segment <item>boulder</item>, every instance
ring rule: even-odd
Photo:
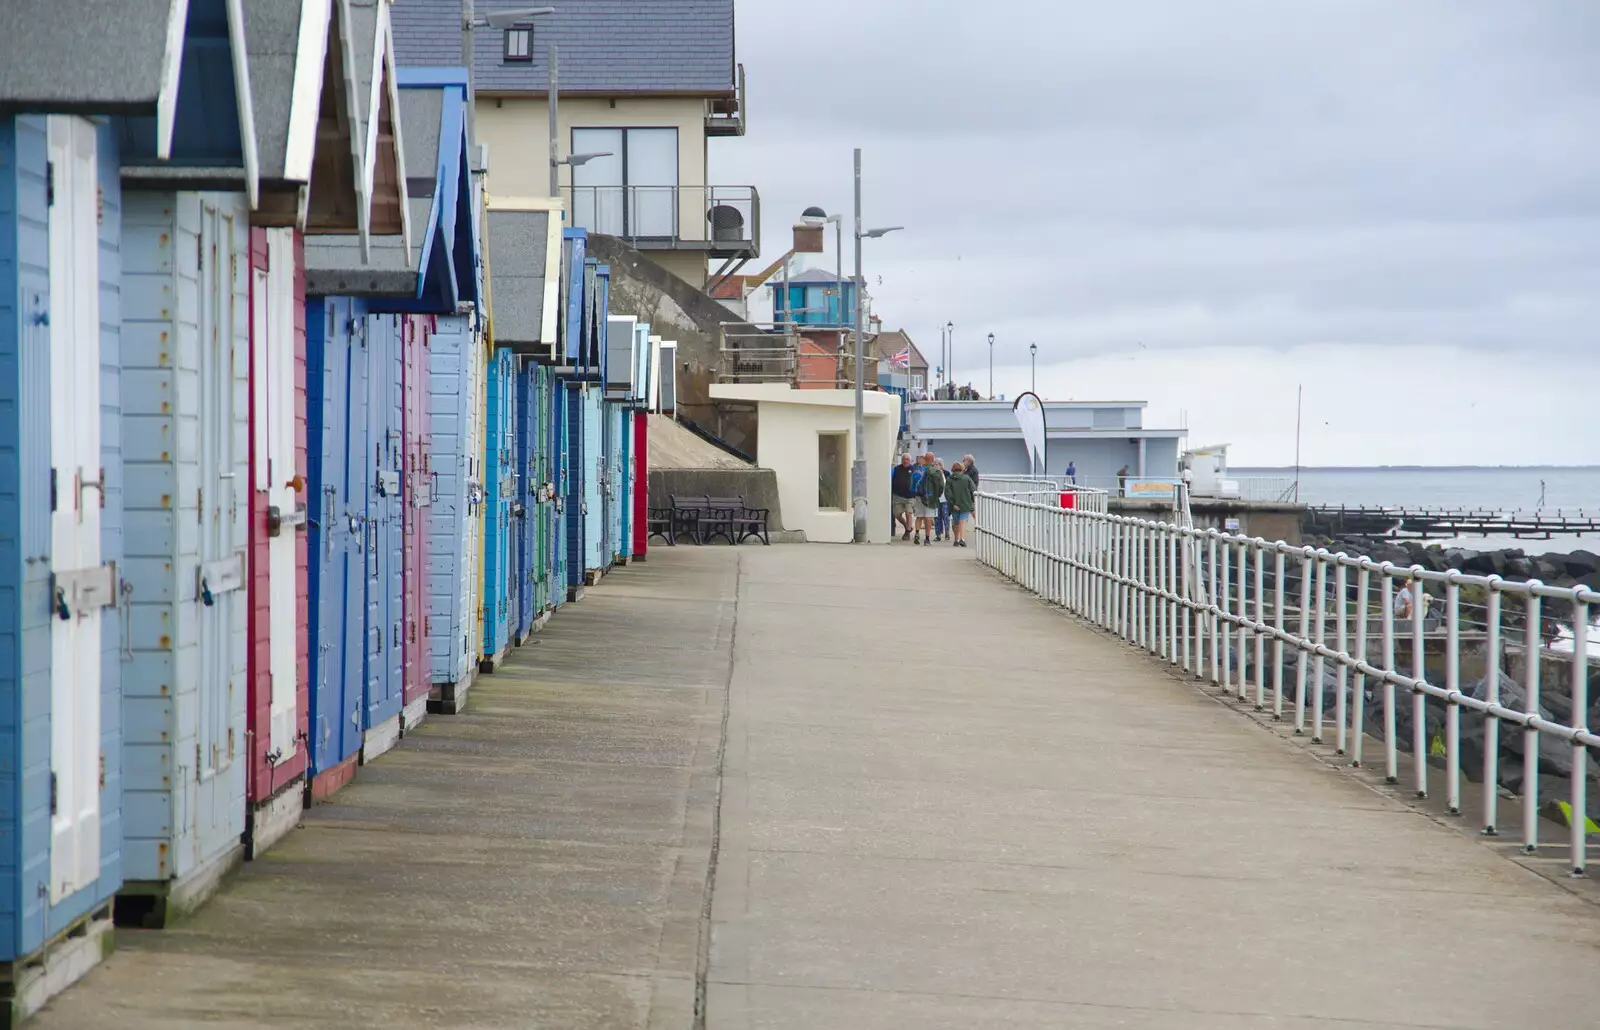
[[[1600,557],[1592,552],[1579,549],[1563,555],[1549,555],[1552,560],[1565,563],[1565,573],[1573,579],[1581,579],[1587,576],[1600,572]]]

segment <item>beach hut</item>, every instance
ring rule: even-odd
[[[486,495],[484,510],[484,578],[482,608],[482,653],[479,671],[492,672],[503,662],[510,645],[511,605],[515,595],[511,514],[515,491],[514,470],[514,405],[515,359],[509,348],[496,346],[488,372],[484,475]],[[499,327],[490,324],[492,334]]]
[[[637,323],[634,328],[633,346],[634,378],[633,432],[631,452],[633,481],[631,535],[631,558],[635,561],[646,561],[648,548],[648,511],[650,504],[648,485],[648,439],[650,402],[654,364],[649,323]]]
[[[485,450],[485,468],[490,498],[485,518],[484,668],[514,635],[530,633],[545,613],[537,584],[548,581],[550,563],[540,545],[540,526],[559,527],[561,505],[552,499],[561,473],[554,460],[555,438],[549,433],[559,401],[544,385],[553,382],[547,370],[560,356],[557,343],[562,249],[560,202],[546,198],[490,198],[488,226],[491,320],[498,367],[503,368],[506,402],[496,405],[500,389],[491,378],[489,436]],[[488,624],[491,613],[498,617],[502,598],[507,612],[504,626]],[[503,524],[498,517],[497,503],[502,496],[507,503]],[[516,622],[510,620],[512,608],[518,609]],[[504,524],[504,538],[494,536]]]
[[[258,195],[251,216],[249,282],[249,466],[245,597],[247,613],[244,854],[254,858],[299,824],[309,760],[309,495],[307,491],[306,315],[303,252],[305,230],[357,232],[356,193],[348,130],[341,136],[338,112],[355,103],[341,75],[324,79],[330,62],[337,67],[343,50],[328,0],[243,0],[243,30],[256,144]],[[318,136],[334,142],[317,151]],[[320,186],[313,197],[309,189],[314,177]]]
[[[311,661],[309,703],[310,798],[322,799],[350,780],[359,761],[372,759],[392,746],[400,731],[402,652],[397,643],[403,618],[399,591],[403,578],[403,522],[399,501],[404,445],[402,368],[406,319],[371,300],[413,293],[416,281],[398,96],[388,4],[339,1],[329,34],[328,78],[343,78],[354,98],[346,114],[355,197],[346,207],[356,223],[356,233],[330,231],[306,242],[308,506],[311,511],[308,651]]]
[[[403,726],[408,729],[420,722],[425,708],[455,713],[464,700],[477,664],[475,584],[481,461],[475,442],[483,412],[482,258],[479,212],[466,139],[466,71],[458,68],[407,68],[399,71],[400,99],[417,250],[415,297],[385,302],[397,310],[428,314],[426,325],[413,320],[403,363],[405,466],[403,486],[407,585],[403,593]]]
[[[181,83],[172,109],[119,121],[123,198],[122,331],[123,456],[128,480],[124,573],[129,589],[129,641],[124,657],[125,777],[124,878],[116,911],[118,921],[160,927],[204,901],[241,857],[245,822],[247,663],[246,553],[249,515],[250,218],[260,187],[248,56],[242,45],[243,7],[223,0],[189,0],[169,72]]]
[[[632,460],[633,438],[632,406],[635,402],[634,376],[636,372],[635,341],[638,325],[637,317],[607,314],[605,398],[608,415],[610,447],[614,457],[611,470],[613,499],[610,506],[611,538],[614,542],[613,561],[624,565],[632,556]]]
[[[123,878],[123,756],[122,752],[124,499],[121,411],[122,204],[118,131],[99,111],[133,110],[151,113],[176,96],[159,71],[168,63],[164,27],[173,5],[155,0],[128,4],[118,18],[120,59],[95,78],[60,74],[93,55],[110,59],[103,40],[58,29],[87,13],[83,3],[46,4],[28,2],[16,27],[0,43],[0,215],[0,692],[0,780],[8,784],[0,814],[0,1024],[14,1025],[93,967],[110,948],[112,897]]]

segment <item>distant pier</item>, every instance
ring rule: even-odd
[[[1510,510],[1493,508],[1309,505],[1307,511],[1319,526],[1329,527],[1334,534],[1426,539],[1475,535],[1541,539],[1550,539],[1557,535],[1579,535],[1600,534],[1600,510]]]

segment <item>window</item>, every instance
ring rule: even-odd
[[[849,506],[848,485],[848,468],[846,464],[847,433],[821,433],[818,438],[818,508],[826,510],[846,510]]]
[[[573,169],[575,224],[597,232],[629,238],[677,238],[679,141],[676,128],[573,128],[571,135],[571,154],[602,154]]]
[[[921,389],[924,385],[924,378],[921,374],[910,375],[910,386],[914,389]]]
[[[532,30],[530,26],[508,28],[505,33],[505,39],[504,60],[508,62],[528,62],[532,60]]]

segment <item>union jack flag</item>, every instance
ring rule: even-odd
[[[906,346],[890,358],[891,364],[897,367],[904,368],[908,368],[910,363],[911,357],[910,347]]]

